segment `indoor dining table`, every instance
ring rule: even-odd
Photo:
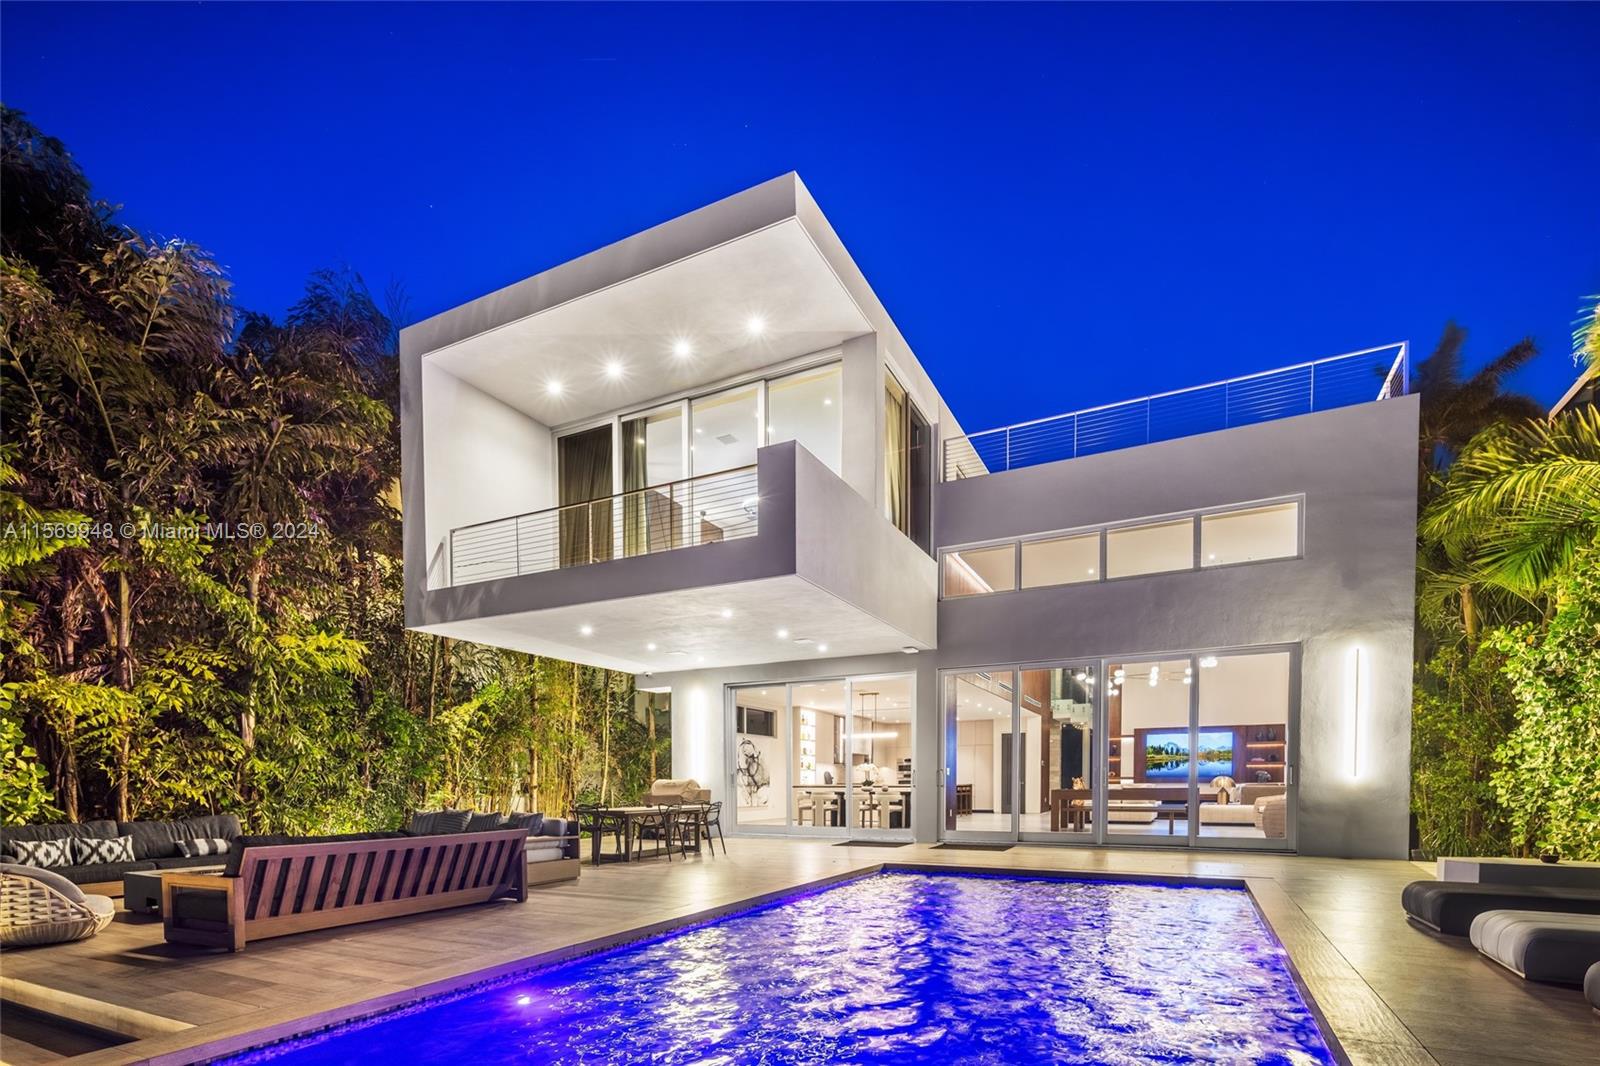
[[[829,813],[828,825],[837,826],[841,824],[839,819],[844,809],[846,793],[853,792],[870,800],[880,797],[886,798],[893,793],[900,793],[902,800],[902,825],[894,828],[908,828],[911,798],[911,788],[910,784],[880,785],[809,784],[792,786],[797,793],[817,793],[836,797],[838,806]],[[871,828],[890,828],[885,822]]]

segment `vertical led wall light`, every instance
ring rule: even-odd
[[[1348,731],[1348,764],[1351,780],[1359,779],[1361,775],[1361,748],[1370,700],[1370,665],[1368,656],[1363,646],[1357,645],[1351,648],[1347,658],[1347,713],[1349,718]]]

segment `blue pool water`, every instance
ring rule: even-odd
[[[505,1063],[672,1064],[1145,1063],[1312,1064],[1335,1061],[1288,971],[1286,957],[1242,889],[970,875],[884,873],[820,890],[228,1060],[237,1063]]]

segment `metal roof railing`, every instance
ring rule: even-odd
[[[1404,395],[1410,386],[1407,344],[1403,342],[1302,363],[1212,383],[1025,422],[946,440],[943,444],[942,478],[947,481],[988,474]]]

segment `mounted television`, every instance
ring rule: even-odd
[[[1146,780],[1158,781],[1187,780],[1191,761],[1187,730],[1149,731],[1144,734],[1144,767]],[[1198,735],[1198,779],[1204,783],[1217,776],[1235,776],[1234,732],[1230,730],[1201,730]]]

